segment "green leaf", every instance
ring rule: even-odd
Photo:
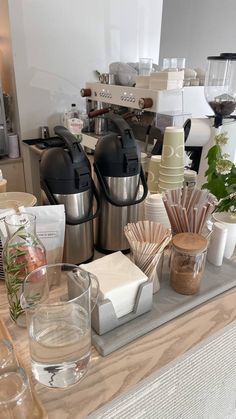
[[[214,162],[220,158],[221,158],[221,150],[219,145],[215,145],[211,147],[208,152],[207,156],[208,160],[208,164],[212,164],[210,163]]]
[[[207,171],[205,173],[206,177],[207,176],[215,172],[216,167],[215,162],[212,162],[208,167]]]
[[[214,195],[215,195],[218,200],[228,195],[225,184],[225,180],[223,176],[218,176],[218,177],[214,179],[214,177],[211,181],[204,185],[206,189],[207,189]]]

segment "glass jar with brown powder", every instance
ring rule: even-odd
[[[205,265],[207,245],[207,239],[201,235],[193,233],[179,233],[174,236],[172,242],[172,247],[170,267],[170,282],[173,289],[178,293],[188,295],[194,294],[199,291],[200,286],[203,275]]]

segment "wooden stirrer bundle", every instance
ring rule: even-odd
[[[131,250],[133,255],[134,263],[147,275],[149,279],[155,281],[157,273],[156,272],[157,265],[162,255],[164,248],[167,246],[171,239],[171,234],[170,230],[166,229],[162,224],[146,220],[144,221],[140,221],[136,223],[131,223],[127,224],[124,228],[124,232],[127,239],[130,245]]]

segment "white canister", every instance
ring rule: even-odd
[[[235,216],[230,213],[226,212],[215,212],[217,213],[213,213],[213,220],[222,224],[226,227],[228,231],[226,241],[224,253],[224,257],[228,259],[229,259],[233,256],[235,248],[236,242],[236,220]]]
[[[20,154],[19,151],[19,147],[18,138],[17,134],[13,133],[9,133],[11,134],[8,134],[8,157],[11,158],[19,158]]]
[[[216,266],[220,266],[222,265],[225,249],[228,231],[227,227],[223,224],[216,221],[213,225],[211,234],[210,241],[207,252],[207,258],[209,262]]]

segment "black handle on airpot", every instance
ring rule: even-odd
[[[94,166],[95,172],[98,178],[101,187],[108,202],[113,205],[119,207],[129,206],[141,203],[146,197],[148,192],[148,189],[145,177],[143,171],[142,166],[140,169],[140,177],[142,182],[143,188],[143,192],[142,197],[136,200],[124,201],[119,201],[110,195],[109,190],[106,180],[103,177],[99,170],[99,169],[95,164]]]
[[[66,216],[66,224],[71,225],[78,225],[92,220],[96,218],[100,210],[100,198],[98,192],[94,183],[92,179],[91,181],[91,185],[92,191],[96,201],[96,208],[95,213],[91,213],[89,216],[81,218],[77,220],[71,219],[71,218],[67,213]],[[41,185],[51,205],[58,205],[59,203],[53,195],[49,189],[46,181],[41,179]]]
[[[72,225],[77,225],[92,220],[97,216],[100,206],[100,201],[97,190],[91,176],[91,168],[90,163],[81,145],[71,133],[64,126],[56,126],[54,129],[55,133],[65,141],[68,149],[68,152],[62,148],[52,148],[44,151],[42,156],[40,165],[41,173],[41,184],[51,205],[59,204],[55,198],[54,194],[70,195],[92,190],[94,196],[96,200],[96,209],[95,214],[91,213],[88,217],[80,218],[76,220],[73,219],[66,213],[66,223]]]

